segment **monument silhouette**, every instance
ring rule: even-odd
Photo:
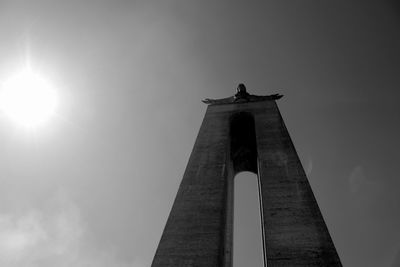
[[[280,99],[281,95],[258,96],[249,94],[244,85],[240,83],[234,96],[218,100],[209,99],[203,100],[208,106],[175,200],[152,263],[152,267],[167,266],[175,267],[182,266],[232,266],[233,232],[233,197],[234,177],[238,172],[249,171],[257,174],[259,191],[262,237],[264,254],[264,263],[270,267],[293,266],[342,266],[294,146],[282,118],[275,100]]]

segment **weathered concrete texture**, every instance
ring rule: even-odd
[[[342,266],[298,157],[274,100],[218,105],[209,105],[168,220],[152,264],[153,267],[164,266],[232,266],[233,177],[237,172],[244,171],[258,172],[262,203],[262,216],[268,267],[287,266]]]
[[[302,166],[275,102],[271,101],[266,103],[265,108],[254,111],[256,126],[257,144],[259,159],[259,176],[261,187],[263,218],[267,249],[267,261],[269,267],[282,266],[342,266],[309,184]]]
[[[173,206],[152,264],[152,266],[223,266],[224,259],[225,221],[225,213],[227,197],[227,173],[226,168],[228,147],[226,145],[229,133],[229,117],[223,115],[207,112],[202,125],[191,155]]]

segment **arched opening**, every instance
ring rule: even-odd
[[[264,257],[263,242],[262,220],[259,195],[259,189],[257,173],[257,150],[254,118],[252,114],[247,112],[240,112],[233,115],[230,119],[230,156],[236,176],[234,179],[233,206],[233,267],[252,266],[266,266],[266,262]]]
[[[233,249],[233,266],[236,267],[250,266],[259,267],[264,266],[263,251],[260,209],[257,177],[254,173],[248,172],[240,172],[234,179],[234,218]]]
[[[234,169],[235,173],[238,173],[242,171],[249,171],[257,174],[257,149],[256,144],[255,125],[253,116],[249,113],[245,112],[240,112],[233,115],[230,120],[230,138],[231,142],[230,154]]]

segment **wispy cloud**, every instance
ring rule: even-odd
[[[349,177],[349,180],[350,190],[354,193],[358,192],[361,188],[363,186],[368,182],[365,175],[364,169],[363,167],[359,165],[360,166],[356,166],[352,171]]]
[[[89,244],[85,238],[85,224],[82,219],[79,209],[74,203],[63,194],[59,194],[56,198],[54,207],[50,209],[32,209],[20,214],[0,214],[0,266],[15,267],[68,267],[72,266],[77,267],[140,267],[145,266],[138,262],[125,262],[117,258],[116,254],[112,251],[103,251],[96,248],[95,244]]]
[[[350,191],[359,195],[363,195],[368,198],[371,198],[371,200],[375,200],[379,196],[385,195],[384,187],[385,185],[382,180],[377,179],[365,171],[364,167],[360,165],[356,165],[353,169],[350,174],[348,179],[349,183]]]

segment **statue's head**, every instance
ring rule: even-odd
[[[237,93],[246,93],[247,92],[246,89],[245,85],[242,83],[240,83],[237,88]]]

